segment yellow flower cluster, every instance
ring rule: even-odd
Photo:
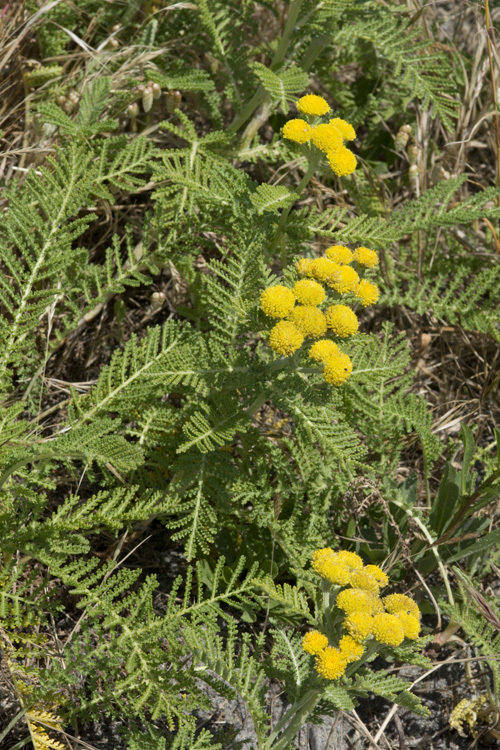
[[[365,566],[359,554],[343,550],[337,552],[327,547],[315,551],[312,556],[312,567],[322,577],[339,587],[346,587],[336,595],[335,608],[345,614],[342,625],[344,632],[338,640],[338,648],[330,645],[329,638],[318,630],[311,631],[303,637],[302,646],[305,652],[315,657],[315,669],[324,679],[335,680],[343,675],[348,665],[362,659],[365,652],[364,640],[371,639],[371,643],[397,647],[406,639],[415,640],[420,634],[420,611],[415,601],[406,595],[392,594],[380,599],[380,590],[390,582],[388,576],[379,566],[370,564]],[[333,620],[338,622],[338,614]],[[312,346],[318,347],[319,342]]]
[[[305,635],[302,642],[302,647],[305,652],[314,655],[318,654],[328,646],[328,638],[315,629]]]
[[[260,296],[260,307],[267,316],[281,319],[270,332],[269,343],[276,352],[284,356],[292,356],[302,345],[305,338],[320,339],[309,348],[309,357],[323,366],[323,377],[327,383],[340,386],[350,377],[353,367],[350,357],[342,351],[336,343],[327,338],[321,338],[329,331],[339,339],[344,339],[358,332],[359,322],[354,310],[344,304],[329,305],[324,312],[319,308],[327,299],[327,293],[335,293],[341,296],[350,295],[364,306],[372,305],[378,300],[379,292],[377,285],[359,276],[352,264],[357,263],[359,267],[372,268],[378,264],[378,254],[365,246],[352,251],[344,245],[335,245],[325,249],[325,255],[314,259],[300,258],[296,264],[297,273],[301,277],[291,289],[282,285],[276,285],[264,290]]]
[[[353,173],[357,165],[356,156],[343,144],[356,138],[356,133],[352,125],[339,117],[321,123],[312,125],[305,120],[298,118],[292,119],[285,124],[282,131],[285,139],[301,144],[310,142],[320,151],[324,153],[333,172],[338,176],[345,176]],[[330,107],[323,97],[309,94],[300,98],[297,103],[298,110],[307,117],[313,118],[322,117],[330,111]]]
[[[328,638],[317,630],[305,634],[302,645],[305,652],[315,656],[315,668],[318,673],[326,679],[334,680],[343,675],[348,664],[359,661],[363,655],[364,651],[364,646],[348,635],[344,635],[340,640],[338,649],[328,645]]]

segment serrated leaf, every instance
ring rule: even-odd
[[[291,192],[284,186],[277,186],[265,184],[260,184],[255,191],[250,197],[252,203],[257,210],[258,214],[261,215],[265,212],[276,212],[281,208],[286,208],[292,205],[299,198],[298,194]]]
[[[296,98],[296,94],[306,89],[309,83],[309,77],[307,73],[297,66],[293,66],[285,70],[278,72],[274,72],[261,63],[254,62],[252,67],[254,72],[271,98],[279,104],[286,115],[289,111],[288,102]]]

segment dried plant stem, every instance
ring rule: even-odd
[[[494,108],[494,127],[496,147],[496,179],[497,187],[500,187],[500,132],[498,108],[496,85],[492,49],[492,40],[494,40],[494,29],[491,23],[489,8],[489,0],[485,0],[485,14],[486,36],[491,82],[492,97]],[[500,195],[495,198],[497,206],[500,205]]]

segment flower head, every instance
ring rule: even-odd
[[[330,247],[325,250],[326,257],[335,262],[341,265],[348,264],[352,262],[353,258],[353,254],[350,249],[343,245],[336,245]]]
[[[305,120],[299,119],[291,119],[283,127],[283,138],[302,144],[310,140],[312,136],[312,128]]]
[[[312,263],[313,263],[312,259],[306,258],[300,258],[296,264],[296,270],[299,275],[312,275]]]
[[[310,279],[304,279],[297,281],[293,288],[293,292],[298,302],[304,305],[316,306],[323,302],[326,297],[324,289],[317,281]]]
[[[348,355],[340,351],[330,356],[325,362],[325,366],[323,372],[323,376],[326,382],[338,386],[342,385],[349,377],[352,371],[352,363]]]
[[[364,567],[364,571],[365,571],[375,578],[378,582],[380,587],[384,587],[388,585],[389,581],[389,577],[379,566],[375,565],[368,565]]]
[[[343,141],[341,133],[337,128],[330,124],[327,123],[321,124],[313,128],[311,140],[314,145],[320,150],[327,153],[343,145]]]
[[[323,257],[320,257],[313,260],[311,264],[311,273],[318,281],[327,282],[334,278],[340,269],[340,266],[327,258]]]
[[[302,643],[302,647],[305,652],[312,655],[319,654],[322,650],[328,646],[328,638],[317,630],[315,630],[306,634],[303,638]]]
[[[339,270],[327,282],[332,288],[340,294],[346,294],[354,291],[358,288],[359,280],[359,276],[355,270],[350,266],[344,265],[339,267]]]
[[[353,570],[361,569],[363,566],[363,562],[361,557],[356,553],[346,550],[342,550],[337,553],[338,559],[346,564]]]
[[[299,349],[303,342],[304,337],[300,330],[289,321],[280,321],[271,329],[270,334],[269,341],[271,348],[280,354],[285,356],[289,356]]]
[[[343,623],[344,627],[355,641],[361,642],[367,638],[371,634],[374,617],[366,612],[354,612],[346,617]]]
[[[268,288],[263,291],[260,296],[260,304],[261,308],[267,316],[275,318],[283,318],[289,315],[292,311],[295,305],[295,294],[288,288],[281,285],[277,285]]]
[[[384,597],[383,603],[387,612],[395,614],[401,612],[405,612],[419,619],[420,617],[420,611],[416,602],[409,597],[403,594],[399,594],[395,593]]]
[[[339,347],[332,341],[328,339],[321,339],[313,344],[310,348],[308,353],[309,357],[318,362],[324,362],[329,357],[339,351]]]
[[[368,268],[372,268],[379,264],[379,258],[378,254],[374,251],[366,247],[359,247],[354,251],[353,258],[356,262],[363,266]]]
[[[359,327],[359,322],[357,317],[351,308],[345,305],[339,305],[330,306],[327,310],[325,315],[328,328],[331,328],[336,335],[343,338],[347,337],[356,333]]]
[[[342,655],[346,660],[348,664],[359,660],[362,656],[364,652],[364,648],[362,644],[357,642],[351,635],[344,635],[339,642],[339,648]]]
[[[340,651],[332,647],[327,647],[316,656],[315,670],[324,678],[332,680],[336,679],[344,674],[347,665],[347,661],[343,656]]]
[[[330,124],[336,127],[341,133],[344,140],[350,141],[356,139],[356,134],[355,130],[351,124],[344,120],[340,118],[334,118],[330,120]]]
[[[356,612],[363,612],[371,615],[383,611],[379,598],[369,591],[359,588],[349,588],[339,592],[336,601],[336,606],[349,614]]]
[[[311,305],[295,306],[291,314],[291,320],[298,329],[306,336],[314,338],[318,338],[326,333],[327,327],[325,316],[321,310]]]
[[[355,154],[344,146],[334,149],[327,154],[328,161],[333,172],[340,177],[352,174],[356,170],[357,162]]]
[[[356,298],[360,300],[362,305],[365,307],[375,304],[378,300],[380,295],[379,289],[377,285],[363,278],[353,290]]]
[[[338,559],[338,554],[334,552],[331,548],[324,548],[315,551],[312,556],[312,567],[317,573],[331,582],[338,585],[347,585],[350,579],[351,571],[348,565]]]
[[[330,107],[324,98],[316,95],[309,94],[302,97],[298,100],[297,105],[298,110],[304,114],[314,116],[321,116],[330,111]]]
[[[401,644],[404,639],[404,632],[402,624],[395,615],[384,613],[374,615],[372,627],[372,633],[376,640],[383,644],[397,646]]]
[[[379,580],[364,569],[354,572],[351,578],[351,585],[370,592],[374,594],[378,594],[380,586]]]
[[[419,618],[405,612],[397,612],[393,615],[398,618],[403,628],[404,634],[405,637],[411,640],[415,640],[419,636],[421,627]]]

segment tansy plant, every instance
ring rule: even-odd
[[[324,116],[328,116],[330,107],[324,98],[316,95],[309,94],[300,98],[297,103],[298,109],[307,119],[296,118],[287,122],[283,128],[283,137],[298,144],[310,144],[307,153],[310,166],[314,171],[324,155],[333,171],[339,177],[352,174],[356,169],[357,161],[353,152],[345,146],[345,142],[351,141],[356,138],[356,132],[351,124],[338,117],[324,121]]]
[[[326,160],[334,173],[339,177],[350,175],[356,170],[357,162],[354,154],[344,143],[354,140],[357,136],[354,127],[346,121],[338,117],[328,119],[331,107],[323,97],[309,94],[300,98],[297,102],[297,109],[307,119],[297,118],[289,120],[282,129],[283,138],[296,144],[307,158],[307,170],[295,191],[297,195],[301,194],[318,168]],[[275,249],[280,241],[286,226],[286,222],[291,208],[290,204],[282,213],[274,239],[271,245],[271,250]]]
[[[344,245],[335,245],[326,249],[325,255],[314,259],[300,258],[295,266],[299,279],[291,289],[283,285],[275,285],[264,290],[260,297],[261,310],[269,317],[281,320],[270,330],[269,342],[272,349],[282,356],[291,356],[301,348],[306,339],[317,339],[308,350],[308,357],[323,365],[323,376],[327,383],[340,386],[350,377],[353,367],[350,357],[339,348],[338,342],[358,332],[359,323],[356,313],[346,302],[355,305],[360,304],[365,307],[376,303],[379,297],[379,290],[376,284],[359,276],[362,270],[375,268],[379,262],[378,253],[366,247],[359,247],[352,251]],[[320,96],[310,94],[298,99],[297,108],[307,119],[291,119],[283,127],[283,137],[305,146],[309,167],[296,192],[302,191],[324,156],[337,176],[350,175],[356,168],[356,158],[344,143],[356,139],[356,133],[351,124],[338,117],[325,122],[318,120],[330,112],[329,104]],[[288,213],[285,209],[280,219],[277,236],[283,231]]]
[[[379,290],[376,284],[366,279],[361,279],[359,274],[363,269],[375,267],[379,262],[377,252],[365,247],[359,247],[353,252],[342,244],[327,248],[325,255],[314,259],[301,258],[295,266],[300,278],[291,289],[283,285],[275,285],[264,290],[260,297],[261,310],[269,317],[282,319],[270,330],[269,343],[273,350],[284,356],[291,356],[300,349],[306,339],[317,339],[308,349],[308,357],[323,365],[323,376],[327,383],[340,386],[350,377],[353,367],[350,357],[339,348],[339,342],[356,333],[359,327],[358,317],[350,305],[339,302],[349,302],[353,305],[360,304],[365,307],[376,303],[379,297]]]
[[[260,747],[265,749],[282,750],[290,748],[297,731],[305,723],[319,721],[322,713],[331,712],[331,708],[347,711],[355,708],[358,697],[374,693],[421,714],[427,713],[418,698],[409,692],[405,682],[387,670],[369,665],[378,657],[386,660],[427,666],[429,662],[420,652],[426,639],[420,637],[420,608],[411,597],[401,593],[385,593],[390,578],[378,565],[365,565],[358,554],[348,551],[335,552],[330,547],[315,550],[312,556],[313,573],[303,572],[302,588],[276,585],[270,578],[263,585],[270,597],[291,613],[301,611],[312,628],[301,637],[277,628],[274,633],[278,646],[273,655],[277,674],[282,680],[291,705]],[[303,593],[304,587],[314,600],[314,615]]]

